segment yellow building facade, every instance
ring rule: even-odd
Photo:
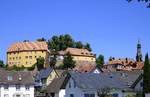
[[[19,67],[23,66],[26,67],[30,67],[36,63],[36,59],[40,57],[42,57],[46,60],[47,59],[48,55],[48,50],[47,43],[45,42],[18,42],[16,43],[15,43],[8,48],[7,53],[7,63],[9,67],[13,67],[11,66],[15,65]],[[45,62],[45,68],[46,66],[46,61]]]
[[[64,58],[65,54],[69,52],[70,53],[72,57],[75,62],[90,62],[95,63],[96,59],[96,55],[86,49],[71,48],[70,47],[68,48],[64,51],[60,51],[59,54],[57,62],[58,67],[60,63],[61,64],[64,64],[62,63]]]

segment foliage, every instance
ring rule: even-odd
[[[108,87],[103,87],[105,88],[98,89],[97,92],[98,97],[104,97],[108,96],[109,91],[110,93],[110,88]]]
[[[129,2],[135,1],[140,2],[146,3],[148,9],[149,7],[150,9],[150,0],[126,0]]]
[[[85,46],[81,41],[76,41],[78,42],[74,41],[74,39],[68,34],[64,34],[66,35],[54,36],[50,39],[48,41],[48,46],[49,50],[54,50],[59,51],[64,50],[69,47],[78,48],[86,48],[91,51],[93,49],[90,48],[90,44],[87,43]]]
[[[0,67],[3,68],[5,67],[5,65],[3,61],[1,59],[0,62]]]
[[[31,71],[35,69],[35,64],[30,67],[27,67],[27,70]]]
[[[96,63],[98,67],[102,67],[104,64],[104,56],[100,54],[96,60]]]
[[[50,67],[54,68],[57,61],[56,58],[57,58],[56,55],[54,55],[50,57]]]
[[[41,71],[39,70],[44,69],[44,65],[45,59],[42,57],[41,57],[37,58],[36,62],[37,61],[35,65],[37,66],[38,71]]]
[[[75,61],[73,61],[73,59],[70,53],[69,52],[64,56],[63,65],[64,63],[63,68],[66,69],[71,68],[71,69],[75,67]]]
[[[86,43],[84,47],[86,49],[90,51],[92,51],[92,50],[89,43]]]
[[[79,42],[75,42],[75,47],[78,48],[83,48],[83,45],[81,41],[77,41]]]
[[[149,77],[150,73],[150,67],[148,54],[147,53],[145,57],[144,68],[144,80],[143,78],[144,84],[144,88],[143,86],[144,93],[150,93],[150,75]]]
[[[42,37],[42,38],[37,39],[37,41],[42,42],[42,41],[46,41],[46,39]]]

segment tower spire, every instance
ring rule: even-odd
[[[142,61],[142,57],[141,46],[140,40],[138,39],[137,47],[136,60],[137,62],[141,62]]]

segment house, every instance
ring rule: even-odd
[[[0,97],[34,97],[34,81],[30,72],[22,71],[12,71],[0,70]]]
[[[63,77],[54,79],[51,84],[47,87],[46,91],[50,97],[98,97],[98,95],[103,93],[103,89],[104,90],[108,91],[108,95],[110,95],[114,97],[126,97],[128,95],[136,95],[136,92],[126,83],[120,80],[119,81],[117,77],[109,76],[111,75],[106,75],[102,73],[98,74],[92,73],[83,73],[75,72],[71,72],[65,77]]]
[[[111,71],[127,71],[138,70],[142,70],[144,66],[144,63],[142,62],[137,62],[132,59],[128,58],[123,58],[115,59],[113,58],[108,61],[110,62],[108,62],[104,65],[104,69],[105,68]]]
[[[82,73],[99,73],[103,72],[101,68],[96,67],[96,65],[88,64],[83,64],[85,65],[81,64],[83,65],[77,65],[74,69],[74,71]]]
[[[47,86],[51,83],[53,79],[58,77],[62,75],[61,74],[65,71],[61,70],[54,70],[53,68],[49,67],[44,69],[43,69],[39,72],[35,78],[36,86],[40,87],[44,87],[43,88]]]
[[[69,52],[73,58],[73,59],[76,63],[76,65],[79,65],[81,61],[82,63],[85,62],[89,62],[93,64],[95,64],[96,56],[96,55],[86,49],[81,48],[83,49],[75,48],[68,47],[67,49],[63,51],[59,51],[58,54],[57,61],[57,65],[58,67],[61,63],[62,64],[65,54]]]
[[[46,67],[49,65],[47,64],[48,60],[48,54],[49,56],[48,46],[46,42],[17,42],[13,44],[8,48],[7,53],[7,63],[9,67],[11,67],[15,65],[19,67],[23,66],[26,67],[30,67],[34,64],[36,63],[36,59],[40,57],[43,57],[45,60],[45,67]]]

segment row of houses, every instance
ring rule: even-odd
[[[36,63],[36,59],[40,57],[43,57],[45,60],[44,65],[46,68],[50,66],[49,65],[50,57],[53,56],[51,52],[48,48],[48,44],[45,42],[39,42],[35,41],[37,42],[17,42],[13,44],[8,48],[7,53],[7,63],[9,67],[11,67],[15,65],[19,67],[23,66],[26,67],[30,67],[34,64]],[[136,62],[134,59],[126,58],[120,58],[116,59],[114,58],[110,58],[110,60],[104,64],[104,69],[106,69],[110,71],[127,70],[129,71],[134,70],[139,70],[143,69],[144,64],[142,61],[141,45],[138,41],[137,47],[137,51]],[[65,54],[69,52],[73,58],[73,59],[76,63],[76,66],[77,68],[83,66],[81,65],[86,65],[90,64],[91,65],[95,65],[96,63],[96,54],[95,54],[91,52],[86,49],[82,48],[82,49],[68,47],[66,50],[58,51],[57,56],[57,61],[56,66],[58,67],[63,64],[63,61]]]
[[[47,68],[38,72],[36,76],[33,76],[33,73],[28,71],[9,71],[2,69],[0,69],[0,97],[101,97],[100,95],[108,94],[111,97],[126,97],[129,95],[136,95],[137,93],[141,93],[143,90],[143,71],[141,70],[130,71],[106,72],[102,72],[100,69],[96,68],[92,71],[88,72],[78,72],[74,70],[64,71],[66,70],[55,70],[51,68]]]
[[[42,57],[45,59],[45,63],[44,66],[47,67],[49,66],[49,59],[52,55],[51,51],[48,48],[48,44],[45,42],[39,42],[35,41],[37,42],[17,42],[13,44],[8,48],[7,53],[7,63],[9,67],[11,67],[15,65],[19,67],[23,66],[26,67],[30,67],[34,64],[36,63],[36,59],[40,57]],[[74,61],[76,61],[76,64],[80,64],[82,61],[82,63],[86,62],[85,63],[89,62],[90,63],[95,64],[96,56],[95,54],[91,52],[86,49],[82,48],[83,49],[73,48],[70,47],[65,50],[61,51],[59,51],[57,57],[57,61],[56,66],[60,66],[58,65],[62,64],[65,54],[69,52],[73,58]]]

